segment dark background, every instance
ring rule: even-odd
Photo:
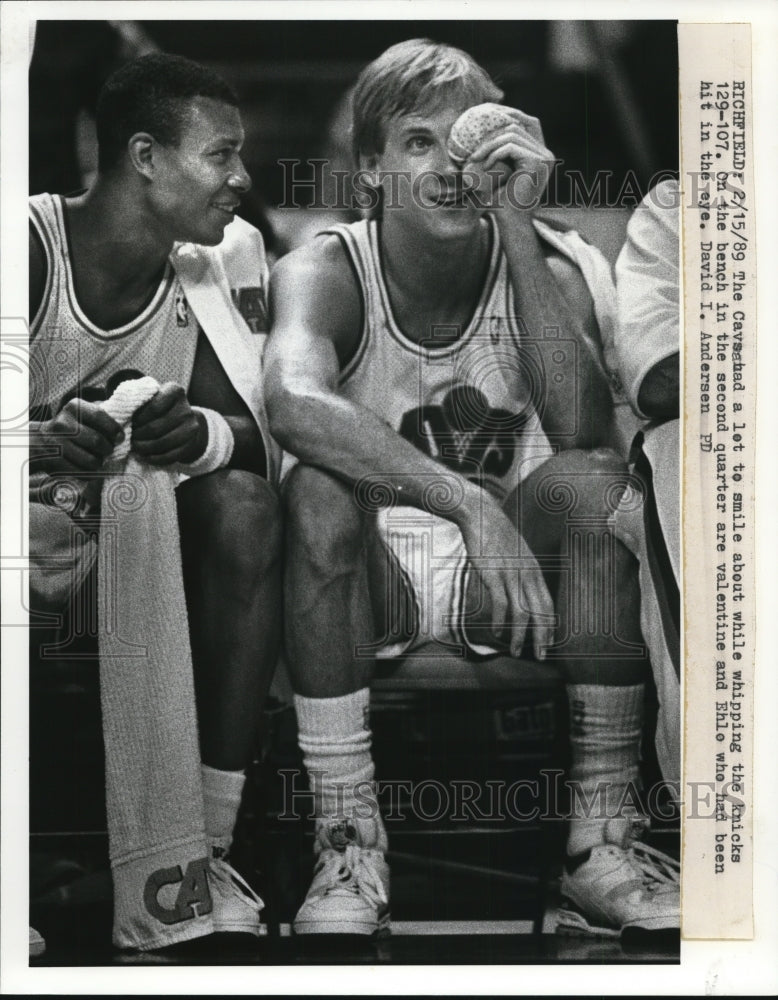
[[[413,37],[427,37],[462,47],[482,63],[505,92],[505,102],[540,118],[548,145],[562,161],[551,203],[569,204],[570,188],[561,172],[578,171],[589,187],[598,171],[609,171],[608,197],[632,208],[658,171],[678,169],[677,47],[675,21],[555,22],[539,21],[206,21],[39,21],[30,76],[30,193],[46,190],[63,193],[83,187],[95,158],[89,124],[101,83],[125,59],[156,48],[184,55],[214,67],[238,89],[247,136],[244,159],[255,184],[247,215],[255,217],[272,208],[285,199],[280,159],[328,156],[348,168],[344,119],[333,122],[339,103],[363,66],[394,42]],[[623,189],[632,177],[638,181],[639,193]]]

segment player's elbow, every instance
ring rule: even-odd
[[[296,394],[283,386],[270,389],[266,388],[265,399],[265,404],[270,433],[286,452],[294,450],[289,446],[299,432],[298,424],[300,413],[296,403]]]

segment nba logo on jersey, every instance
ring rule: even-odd
[[[489,333],[492,344],[496,345],[499,343],[500,335],[500,317],[495,315],[490,317],[489,326]]]
[[[179,288],[176,295],[175,304],[177,327],[184,327],[188,326],[188,305],[185,297],[183,291]]]

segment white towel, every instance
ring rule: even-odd
[[[627,238],[616,263],[618,298],[618,329],[615,341],[615,361],[621,375],[627,396],[636,413],[643,417],[638,405],[639,392],[645,377],[655,365],[679,351],[679,252],[680,204],[678,182],[673,179],[660,183],[647,195],[633,213],[627,228]]]
[[[268,276],[261,234],[237,216],[226,229],[224,240],[216,248],[192,244],[179,244],[171,253],[170,258],[189,305],[203,329],[232,385],[243,400],[257,423],[266,453],[268,482],[277,483],[281,464],[281,449],[269,433],[265,411],[261,371],[266,332],[252,331],[238,308],[241,291],[255,293],[254,304],[258,311],[257,326],[267,328],[266,295]]]
[[[180,474],[148,466],[130,453],[132,413],[156,393],[159,384],[149,377],[121,384],[102,408],[125,428],[125,440],[112,455],[105,470],[114,473],[103,483],[98,575],[100,676],[106,765],[106,791],[110,856],[114,883],[114,945],[148,950],[213,932],[207,876],[208,852],[205,838],[198,734],[188,622],[183,585],[175,491]]]

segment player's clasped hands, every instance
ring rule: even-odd
[[[159,466],[192,462],[202,455],[208,442],[208,428],[204,417],[191,407],[183,387],[171,382],[163,384],[154,397],[136,411],[132,421],[132,450],[149,464]]]
[[[31,454],[34,469],[52,474],[91,478],[103,468],[105,462],[125,436],[123,429],[98,403],[76,398],[67,402],[55,417],[31,426]],[[161,466],[191,462],[203,455],[208,439],[207,424],[203,416],[192,408],[182,387],[172,382],[164,384],[152,399],[136,411],[132,423],[132,451],[150,465]]]
[[[51,419],[31,426],[31,454],[33,468],[50,473],[86,477],[98,472],[115,448],[124,438],[124,433],[120,425],[96,403],[74,397]]]
[[[553,640],[554,605],[536,558],[523,538],[499,506],[487,500],[482,509],[482,515],[467,522],[461,528],[471,564],[479,575],[488,593],[490,602],[489,611],[491,628],[495,637],[503,642],[508,634],[511,655],[519,656],[523,647],[527,628],[533,626],[533,647],[536,658],[542,660]]]

